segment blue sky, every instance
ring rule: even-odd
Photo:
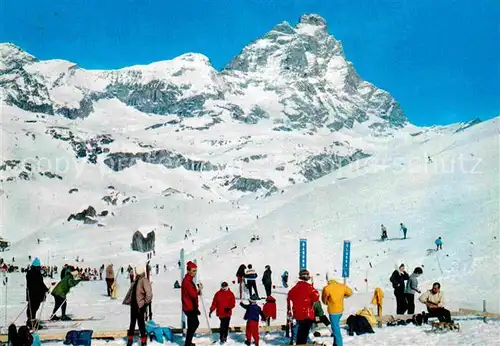
[[[83,0],[12,0],[0,1],[0,42],[12,42],[40,59],[60,58],[72,61],[85,68],[115,68],[169,59],[187,52],[199,52],[208,56],[216,68],[220,69],[247,44],[284,20],[294,25],[302,13],[318,13],[328,21],[330,33],[343,42],[346,55],[363,78],[388,91],[400,102],[411,122],[420,125],[445,124],[477,118],[487,119],[500,114],[500,0],[402,0],[398,1],[380,0],[194,0],[171,1]]]

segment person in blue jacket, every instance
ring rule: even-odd
[[[407,231],[407,227],[402,223],[400,223],[400,226],[403,233],[403,239],[406,239]]]
[[[246,335],[246,339],[245,344],[250,346],[252,338],[253,338],[255,345],[258,346],[259,342],[259,321],[261,320],[265,321],[265,316],[260,306],[255,302],[259,299],[256,295],[252,295],[249,300],[250,304],[245,304],[241,301],[240,306],[246,310],[244,318],[247,322],[245,331]]]
[[[442,237],[438,237],[435,241],[436,249],[436,251],[441,250],[442,250],[442,243],[443,245]]]

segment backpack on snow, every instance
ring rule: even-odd
[[[33,337],[30,332],[29,328],[26,326],[20,326],[17,332],[17,341],[19,346],[31,346],[33,343]]]

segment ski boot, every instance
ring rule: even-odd
[[[62,321],[71,321],[72,319],[70,317],[66,315],[62,315],[61,320]]]
[[[132,346],[134,339],[134,331],[128,330],[127,333],[127,346]]]
[[[141,336],[141,346],[146,346],[147,344],[147,336],[145,335],[143,336]]]

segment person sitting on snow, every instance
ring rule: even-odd
[[[437,317],[440,322],[451,322],[451,315],[450,311],[444,308],[444,296],[440,289],[440,283],[436,281],[433,285],[432,289],[426,291],[419,297],[419,301],[427,306],[428,312],[427,317]]]

